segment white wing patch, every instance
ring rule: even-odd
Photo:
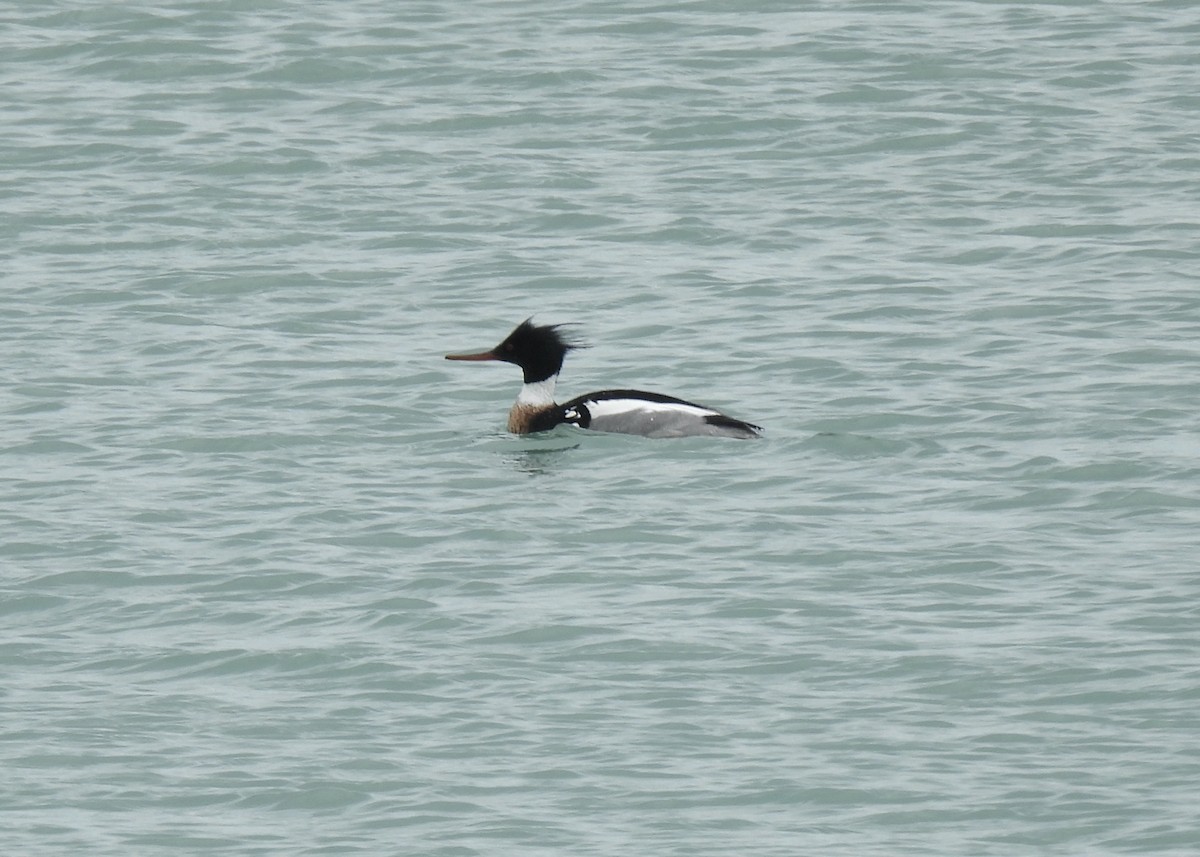
[[[594,420],[631,414],[637,412],[649,414],[684,414],[700,418],[717,414],[715,410],[687,404],[658,402],[646,400],[622,398],[623,399],[602,399],[598,401],[588,400],[584,402]]]
[[[598,400],[584,400],[583,405],[590,414],[589,428],[596,431],[625,433],[651,437],[679,437],[717,434],[713,427],[707,423],[705,418],[719,412],[704,407],[676,402],[657,402],[652,400],[633,398],[603,398]]]

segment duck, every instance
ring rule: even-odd
[[[495,361],[513,364],[523,371],[523,384],[508,415],[507,428],[510,433],[524,435],[548,431],[562,425],[593,431],[637,435],[649,438],[716,437],[750,439],[761,437],[762,427],[730,416],[710,407],[663,394],[630,389],[613,389],[583,394],[561,404],[554,401],[557,382],[567,354],[586,346],[567,334],[562,324],[538,325],[530,318],[522,322],[495,347],[481,352],[448,354],[445,359],[453,361]]]

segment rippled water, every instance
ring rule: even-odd
[[[1195,854],[1200,691],[1197,413],[1200,409],[1200,20],[1191,3],[906,3],[355,2],[337,3],[37,4],[2,14],[0,425],[1,850],[7,854],[848,855]],[[700,400],[767,427],[763,442],[661,441],[571,431],[515,439],[501,429],[520,380],[513,368],[444,363],[442,353],[492,345],[525,316],[578,324],[593,346],[568,360],[561,395],[629,385]]]

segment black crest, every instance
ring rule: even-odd
[[[531,319],[526,319],[511,332],[492,352],[497,359],[521,366],[526,383],[542,381],[560,372],[566,353],[586,346],[563,333],[564,325],[535,325]]]

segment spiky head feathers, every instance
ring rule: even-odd
[[[587,346],[563,332],[564,325],[535,325],[530,317],[518,325],[492,352],[497,359],[521,366],[526,383],[542,381],[560,372],[566,353]]]

